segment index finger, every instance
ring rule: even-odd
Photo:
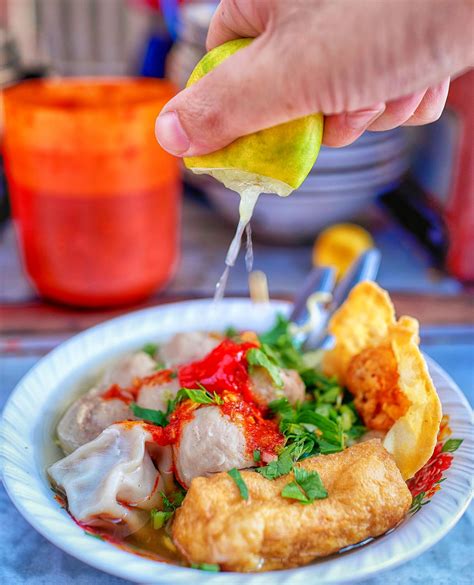
[[[248,38],[257,36],[265,29],[265,20],[264,15],[265,11],[266,0],[257,3],[244,0],[222,0],[217,7],[210,24],[207,37],[206,45],[207,51],[230,40],[238,38]]]

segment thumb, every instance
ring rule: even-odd
[[[288,84],[283,67],[280,71],[275,65],[278,47],[273,46],[273,41],[263,34],[246,47],[233,54],[201,79],[174,97],[164,108],[157,119],[155,129],[157,140],[164,149],[177,156],[192,156],[205,154],[222,148],[241,136],[303,116],[310,112],[301,99],[302,93],[292,90],[289,86],[298,84]]]

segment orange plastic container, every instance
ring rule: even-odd
[[[154,121],[161,108],[175,93],[174,87],[166,81],[150,79],[125,79],[121,80],[93,80],[27,81],[5,91],[5,136],[4,151],[6,170],[14,217],[28,274],[41,294],[53,300],[80,306],[111,306],[140,300],[166,284],[172,275],[178,259],[179,220],[181,185],[178,161],[159,146],[154,137]]]

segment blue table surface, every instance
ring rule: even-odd
[[[52,584],[69,585],[89,585],[95,583],[114,585],[127,582],[100,572],[77,560],[58,549],[33,530],[25,520],[16,512],[2,486],[0,486],[0,583],[11,585],[48,585]],[[432,583],[438,585],[472,585],[474,581],[474,504],[471,505],[464,516],[446,537],[424,554],[400,567],[366,581],[365,585],[396,585],[400,583],[421,584]],[[466,329],[454,332],[448,329],[429,328],[422,331],[422,349],[437,361],[455,379],[470,401],[474,405],[474,331]],[[35,356],[2,356],[0,360],[0,410],[16,383],[39,359]]]

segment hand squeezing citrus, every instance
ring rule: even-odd
[[[221,150],[206,155],[184,158],[186,167],[199,174],[210,174],[230,189],[240,192],[249,187],[256,188],[261,192],[287,195],[302,184],[314,164],[320,149],[323,130],[323,114],[313,114],[239,138]],[[234,53],[250,44],[253,39],[235,39],[215,48],[205,55],[193,71],[186,86],[192,85]]]

